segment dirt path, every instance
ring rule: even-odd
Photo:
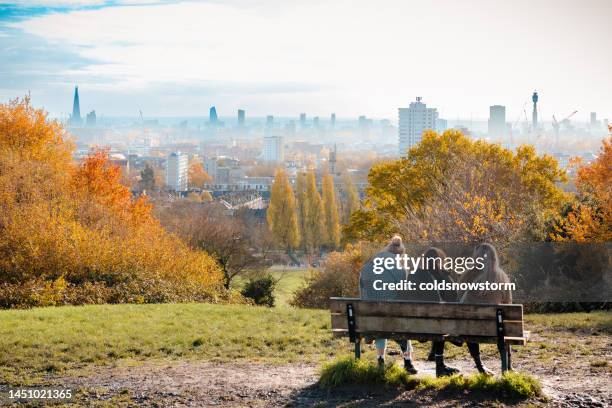
[[[317,387],[317,366],[300,364],[291,365],[241,364],[217,364],[205,362],[176,362],[168,364],[146,364],[133,367],[102,368],[78,378],[73,377],[57,379],[57,382],[70,387],[90,390],[81,396],[84,403],[108,400],[122,395],[133,404],[140,406],[180,407],[184,406],[259,407],[282,406],[433,406],[439,407],[462,406],[489,406],[494,402],[464,397],[439,395],[434,392],[392,391],[365,389],[356,389],[328,392]],[[537,405],[563,407],[612,406],[612,394],[609,377],[600,375],[590,375],[583,369],[578,377],[554,365],[548,367],[537,365],[531,372],[543,382],[545,392],[550,398],[549,402],[537,401],[528,401]],[[433,374],[433,363],[417,361],[417,368],[424,374]],[[465,361],[453,361],[449,363],[468,373],[474,370]],[[488,360],[485,364],[497,369],[498,361]],[[517,369],[525,368],[517,361]]]

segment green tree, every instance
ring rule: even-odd
[[[296,248],[299,244],[300,239],[299,234],[295,199],[287,174],[284,170],[279,168],[276,171],[274,180],[271,191],[270,203],[267,212],[267,219],[270,231],[278,245],[284,247],[289,251]]]
[[[333,177],[331,174],[327,173],[323,176],[322,185],[322,196],[324,212],[324,218],[326,234],[324,244],[331,249],[334,249],[338,247],[340,243],[340,228],[337,203],[335,193]]]

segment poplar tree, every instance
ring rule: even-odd
[[[343,224],[348,224],[350,219],[350,215],[354,212],[359,209],[360,205],[359,195],[353,183],[349,173],[345,172],[343,176],[343,180],[345,192],[345,203],[343,209]]]
[[[322,196],[324,212],[324,218],[326,234],[325,236],[326,240],[324,244],[331,249],[334,249],[338,247],[340,243],[340,227],[339,222],[338,209],[335,194],[333,176],[327,172],[323,177],[322,184]]]
[[[321,197],[317,189],[315,175],[313,170],[306,175],[306,211],[305,234],[304,233],[306,247],[312,251],[317,250],[326,240],[326,234],[324,222],[323,204],[322,203]]]
[[[271,191],[270,203],[267,212],[267,218],[269,229],[276,243],[289,251],[295,248],[299,245],[299,237],[295,198],[286,172],[280,168],[275,171],[275,176]]]
[[[302,236],[301,243],[302,247],[306,249],[306,240],[305,236],[307,232],[306,229],[307,212],[306,173],[302,172],[297,173],[296,186],[297,215],[298,220],[299,232]]]

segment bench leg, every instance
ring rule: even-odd
[[[360,359],[361,353],[361,338],[359,337],[358,336],[355,340],[355,357],[356,359]]]
[[[508,370],[508,355],[505,342],[504,341],[500,341],[499,343],[498,341],[498,348],[500,353],[501,361],[501,366],[502,374]]]
[[[508,370],[512,370],[512,366],[511,351],[511,345],[509,344],[506,345],[507,351],[507,368]]]

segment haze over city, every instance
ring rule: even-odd
[[[216,106],[220,116],[234,116],[238,108],[246,109],[249,116],[297,116],[301,112],[328,118],[333,111],[340,118],[356,118],[360,115],[397,120],[397,108],[406,106],[420,95],[446,119],[486,120],[490,104],[506,105],[508,122],[523,117],[523,109],[535,89],[540,93],[540,119],[549,122],[554,113],[560,119],[578,109],[575,120],[587,122],[591,111],[603,118],[612,116],[609,39],[612,32],[608,19],[612,11],[612,3],[604,0],[583,3],[563,1],[517,1],[504,3],[477,0],[466,2],[443,1],[423,2],[355,2],[331,1],[296,4],[278,1],[184,2],[148,1],[19,1],[0,5],[0,54],[1,66],[0,99],[5,100],[30,93],[34,105],[44,107],[53,117],[68,118],[75,84],[88,94],[82,102],[84,111],[95,110],[99,115],[137,117],[140,109],[149,117],[178,116],[207,116],[209,106]]]

